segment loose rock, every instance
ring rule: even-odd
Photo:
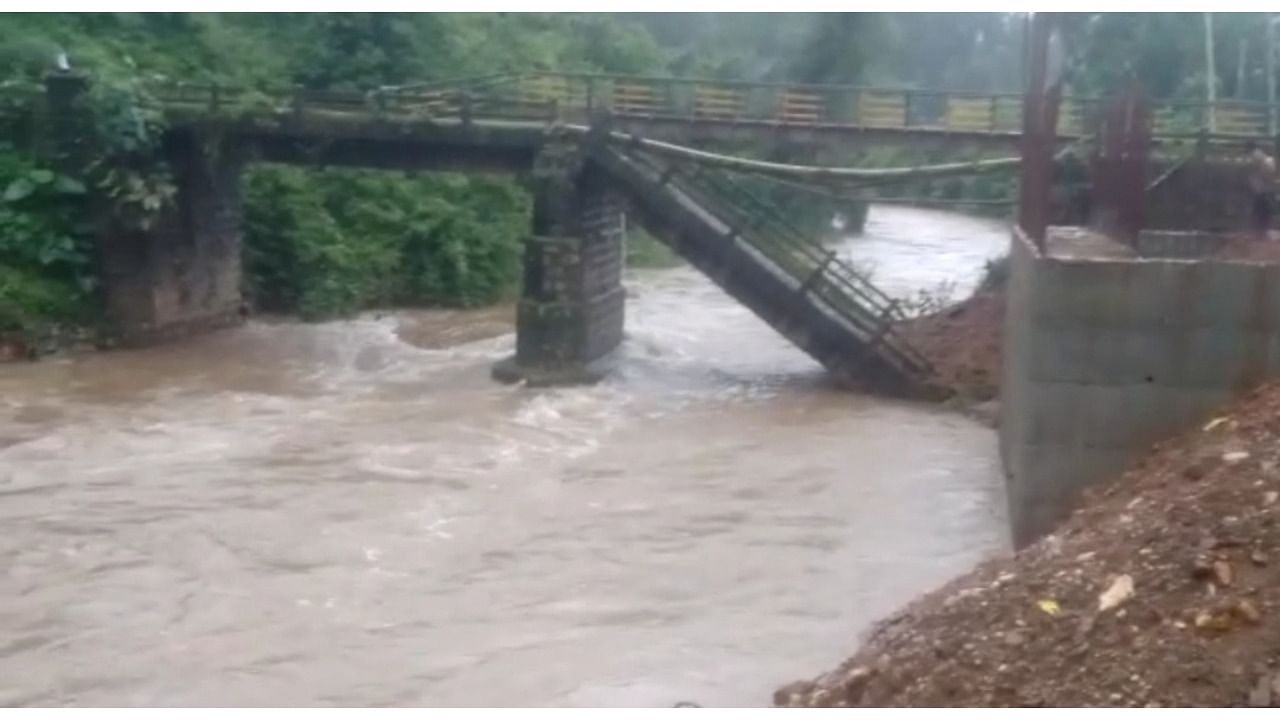
[[[1101,613],[1119,606],[1134,595],[1134,585],[1131,575],[1125,574],[1117,577],[1108,589],[1101,594],[1098,599],[1098,608]]]
[[[1231,566],[1228,562],[1219,560],[1213,563],[1213,577],[1215,582],[1219,585],[1224,587],[1232,585],[1233,575]]]
[[[1087,489],[1075,513],[1044,539],[1009,557],[997,557],[901,610],[894,621],[877,626],[857,653],[835,672],[821,677],[814,691],[783,705],[813,705],[957,707],[1014,706],[1238,706],[1246,703],[1280,705],[1280,678],[1275,677],[1280,657],[1280,562],[1268,562],[1280,545],[1280,499],[1265,507],[1267,491],[1280,490],[1280,479],[1264,475],[1280,455],[1280,384],[1277,380],[1217,414],[1231,419],[1204,433],[1199,428],[1159,445],[1120,477]]]
[[[1237,616],[1252,624],[1260,624],[1262,617],[1261,612],[1253,602],[1247,599],[1243,599],[1238,601],[1234,608]]]
[[[1233,451],[1222,454],[1222,460],[1228,464],[1237,464],[1249,458],[1250,454],[1245,451]]]

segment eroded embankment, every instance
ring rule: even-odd
[[[1280,440],[1280,382],[1260,388],[1186,434],[1162,443],[1118,478],[1086,494],[1084,504],[1057,531],[1012,557],[993,560],[925,596],[878,625],[855,655],[831,673],[778,689],[774,703],[789,706],[877,706],[1280,705]]]

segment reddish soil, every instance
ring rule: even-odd
[[[1001,363],[1001,351],[1005,306],[1004,291],[985,290],[976,293],[966,300],[936,313],[907,321],[898,327],[904,338],[923,354],[933,364],[939,383],[963,399],[980,402],[994,399],[998,392]]]
[[[1081,508],[1053,534],[1011,557],[992,560],[905,608],[873,630],[860,650],[838,669],[814,680],[791,684],[775,693],[775,705],[791,706],[1280,706],[1280,382],[1259,389],[1182,436],[1163,443],[1120,477],[1087,494]]]

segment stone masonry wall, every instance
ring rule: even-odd
[[[578,230],[582,239],[581,272],[581,296],[586,314],[582,350],[584,360],[591,361],[604,356],[613,351],[623,340],[625,305],[625,290],[622,285],[622,276],[625,263],[624,248],[623,203],[602,185],[597,184],[584,191],[583,203],[580,212]]]
[[[1280,370],[1280,266],[1212,259],[1132,258],[1083,259],[1044,256],[1018,233],[1012,247],[1000,437],[1015,544],[1022,545],[1045,533],[1071,510],[1083,486],[1112,477],[1154,442],[1186,429],[1228,398]]]
[[[134,345],[165,340],[237,322],[240,318],[241,300],[241,225],[240,164],[229,152],[212,159],[193,133],[171,135],[164,148],[178,187],[176,199],[148,231],[107,227],[99,244],[105,310],[118,338],[125,344]]]
[[[625,293],[621,283],[623,264],[623,205],[598,175],[576,163],[555,157],[543,162],[541,179],[535,187],[534,234],[526,240],[522,296],[517,311],[517,346],[514,364],[502,363],[496,370],[501,377],[522,378],[538,384],[595,380],[603,371],[598,364],[620,344],[623,336]]]

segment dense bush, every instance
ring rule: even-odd
[[[87,229],[80,225],[80,207],[85,188],[79,180],[62,175],[40,165],[36,159],[7,144],[0,143],[0,331],[34,329],[44,322],[67,322],[76,320],[81,313],[81,302],[92,288],[91,257]]]
[[[264,167],[253,169],[246,179],[245,274],[247,296],[262,310],[295,311],[310,319],[330,317],[378,304],[470,306],[493,302],[515,287],[522,237],[529,225],[529,197],[511,181],[442,175],[408,176],[404,174],[356,171],[313,171],[284,167]]]

